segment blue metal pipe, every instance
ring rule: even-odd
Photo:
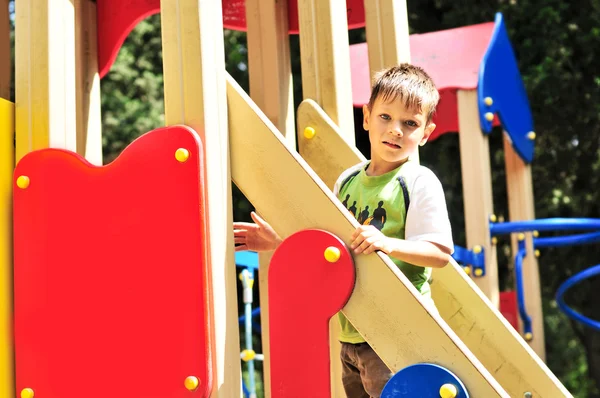
[[[590,233],[580,234],[568,236],[554,237],[534,238],[533,243],[536,248],[547,247],[557,247],[575,245],[582,245],[595,243],[600,242],[600,232],[594,232]]]
[[[560,230],[564,231],[571,230],[600,230],[600,219],[590,218],[550,218],[544,219],[522,221],[515,221],[499,223],[490,223],[490,232],[492,236],[508,234],[516,232],[539,231],[555,231]]]
[[[586,279],[599,275],[600,275],[600,264],[584,270],[572,276],[562,283],[558,289],[555,297],[559,307],[567,316],[588,326],[597,330],[600,330],[600,322],[591,319],[578,313],[565,304],[564,297],[567,290]]]
[[[525,302],[523,282],[523,273],[522,268],[523,260],[526,255],[526,250],[524,246],[520,247],[515,258],[515,270],[517,289],[517,297],[519,314],[523,322],[523,327],[526,334],[532,332],[531,319],[527,312]]]

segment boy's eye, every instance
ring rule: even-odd
[[[388,114],[381,114],[380,117],[384,120],[388,121],[392,119],[391,118]]]
[[[411,120],[409,120],[404,123],[411,127],[418,127],[418,125],[415,121]]]

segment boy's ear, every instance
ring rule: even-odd
[[[432,122],[430,122],[426,127],[424,132],[423,137],[419,144],[421,146],[425,145],[428,139],[431,134],[435,129],[436,128],[436,124]]]
[[[363,113],[363,129],[367,131],[369,131],[369,125],[370,111],[368,107],[368,105],[363,105],[363,109],[362,107]]]

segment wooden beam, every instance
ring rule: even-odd
[[[483,248],[485,255],[485,275],[481,276],[474,275],[474,281],[484,294],[488,297],[495,307],[499,308],[499,289],[496,247],[492,245],[489,227],[490,216],[493,215],[493,202],[490,158],[488,137],[480,129],[477,99],[477,92],[473,90],[465,91],[460,89],[457,94],[458,101],[460,153],[462,176],[464,211],[465,217],[466,239],[468,248],[472,249],[476,246]]]
[[[75,15],[76,21],[75,25],[76,63],[76,95],[77,111],[76,115],[77,131],[77,152],[91,163],[95,165],[102,165],[102,151],[100,82],[98,71],[97,52],[96,3],[90,0],[75,0]]]
[[[296,141],[294,118],[293,85],[290,54],[288,26],[288,9],[286,1],[266,0],[247,0],[245,5],[246,9],[247,39],[250,94],[253,100],[283,135],[289,147],[295,149]],[[263,362],[263,384],[265,396],[271,397],[269,348],[268,275],[272,253],[268,252],[259,253],[259,280],[261,300],[261,327]]]
[[[366,34],[369,52],[369,64],[372,77],[376,72],[411,60],[410,53],[409,28],[407,12],[406,0],[371,0],[365,2]]]
[[[11,69],[12,59],[10,37],[10,29],[11,31],[8,6],[9,0],[0,0],[0,97],[10,101],[11,83],[12,74]]]
[[[293,91],[293,82],[291,70],[291,59],[289,43],[287,2],[274,0],[246,0],[246,11],[249,74],[250,82],[250,94],[254,101],[263,111],[285,137],[291,147],[295,148],[295,133]]]
[[[465,274],[459,266],[452,262],[446,268],[433,270],[432,294],[437,307],[442,317],[460,338],[500,383],[511,396],[522,396],[524,392],[532,392],[533,396],[570,397],[569,393],[554,375],[507,322],[490,301]],[[329,140],[327,146],[335,145],[336,150],[331,153],[333,158],[329,166],[332,170],[331,175],[337,174],[364,159],[359,153],[353,159],[350,154],[356,149],[344,143],[339,132],[326,119],[314,120],[316,126],[329,126],[325,137]],[[316,119],[326,114],[313,104],[314,110],[299,113],[299,122],[302,114],[306,114]],[[300,108],[307,107],[310,102],[306,101]],[[338,140],[330,138],[338,135]],[[321,127],[318,131],[322,131],[325,127]]]
[[[184,124],[196,130],[201,137],[205,154],[205,183],[207,195],[207,255],[212,274],[210,278],[212,285],[209,289],[212,325],[213,383],[212,398],[241,396],[240,354],[237,303],[237,284],[233,247],[232,213],[227,121],[223,32],[221,2],[209,0],[162,0],[161,5],[166,125]]]
[[[339,127],[348,143],[354,144],[355,136],[352,97],[349,46],[347,18],[341,17],[346,15],[346,5],[344,1],[332,0],[299,0],[298,4],[302,78],[303,99],[312,99],[323,108],[329,116]],[[299,126],[298,135],[303,134],[304,126]],[[304,156],[305,149],[300,145],[300,153]]]
[[[509,214],[510,221],[531,220],[535,219],[534,199],[531,166],[525,163],[514,150],[505,132],[504,137],[504,147]],[[529,344],[542,360],[545,360],[545,343],[541,291],[538,264],[533,247],[532,233],[525,233],[527,254],[523,261],[523,282],[526,310],[531,318],[532,326],[532,339]],[[518,252],[517,233],[511,236],[513,257]]]
[[[472,395],[484,397],[508,397],[508,395],[440,317],[425,308],[417,291],[408,280],[386,256],[375,254],[367,256],[361,255],[354,257],[357,273],[356,285],[353,293],[343,312],[369,342],[393,372],[418,362],[433,362],[447,367],[461,377]],[[228,101],[230,113],[229,121],[232,162],[232,176],[235,183],[280,234],[284,238],[299,230],[310,228],[320,228],[331,232],[348,244],[357,224],[325,185],[298,154],[286,147],[285,143],[273,125],[252,102],[232,78],[228,77]]]
[[[13,320],[13,276],[12,235],[13,226],[12,219],[12,194],[14,162],[14,104],[10,102],[0,98],[0,396],[7,397],[15,397],[15,391]]]
[[[75,72],[75,16],[73,2],[69,0],[18,0],[16,4],[15,82],[16,90],[16,161],[30,151],[49,147],[66,149],[76,151]]]

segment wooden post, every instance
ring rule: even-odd
[[[14,104],[10,102],[0,98],[0,397],[15,397],[14,349],[13,328],[13,276],[12,235],[13,226],[12,221],[12,192],[14,161]]]
[[[8,6],[9,0],[0,0],[0,97],[10,101],[11,77],[11,64],[12,58],[10,40],[10,23]]]
[[[504,137],[504,144],[506,175],[509,210],[509,219],[512,221],[531,220],[535,219],[535,214],[531,166],[525,163],[514,150],[505,132]],[[533,247],[532,233],[525,233],[527,254],[523,261],[523,282],[526,310],[531,318],[533,339],[528,343],[543,361],[545,358],[545,343],[542,306],[540,282],[538,266]],[[517,235],[511,236],[513,259],[518,250]]]
[[[75,19],[74,6],[72,0],[20,0],[16,3],[16,56],[15,68],[16,104],[16,162],[30,151],[48,147],[60,148],[76,151],[75,72]]]
[[[286,1],[266,0],[246,0],[246,12],[248,55],[250,94],[253,100],[283,135],[289,147],[295,150],[296,140],[294,121],[293,86],[289,45],[288,10]],[[263,366],[263,385],[265,396],[271,397],[269,342],[268,281],[269,264],[272,256],[271,252],[259,253],[259,284],[260,288],[262,349],[264,357]]]
[[[457,94],[458,101],[460,153],[462,174],[464,212],[465,216],[466,239],[468,248],[472,249],[476,246],[482,247],[485,254],[485,275],[481,276],[472,275],[475,283],[490,300],[497,309],[499,305],[499,292],[496,247],[492,245],[489,227],[490,217],[493,213],[493,201],[490,159],[488,138],[480,129],[477,101],[477,92],[473,90],[467,91],[459,90]]]
[[[303,95],[304,99],[312,99],[319,104],[339,127],[347,142],[354,144],[355,140],[354,122],[352,100],[349,46],[345,2],[337,0],[299,0],[298,5]],[[304,153],[302,141],[303,127],[299,126],[299,147],[301,155],[308,160]],[[324,156],[321,152],[318,156]]]
[[[102,165],[102,144],[100,107],[101,109],[100,90],[100,80],[98,72],[97,53],[96,3],[90,0],[75,0],[75,15],[76,21],[75,25],[76,63],[76,95],[77,111],[76,115],[77,131],[77,152],[84,157],[91,163],[97,165]]]
[[[221,2],[209,0],[162,0],[161,12],[165,90],[166,125],[184,124],[198,131],[204,146],[205,156],[205,179],[207,195],[207,255],[211,270],[209,291],[212,321],[213,387],[211,397],[237,397],[241,396],[240,353],[237,305],[236,278],[232,224],[231,181],[229,161],[227,108],[226,97],[223,32]]]
[[[406,0],[365,0],[366,32],[368,47],[370,72],[372,77],[377,71],[406,62],[411,62],[410,52],[409,27],[407,13]]]

